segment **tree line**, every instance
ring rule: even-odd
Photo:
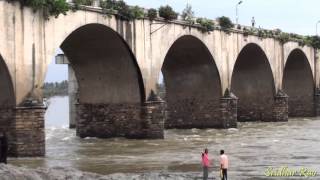
[[[45,98],[49,98],[55,96],[67,96],[68,94],[68,82],[66,79],[65,81],[59,82],[48,82],[44,83],[43,88],[43,93]]]

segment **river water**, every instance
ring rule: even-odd
[[[9,163],[14,165],[23,166],[34,168],[39,167],[53,167],[57,166],[66,167],[71,167],[77,169],[101,174],[124,173],[124,174],[131,173],[159,172],[188,174],[200,177],[201,173],[200,156],[202,151],[206,146],[209,150],[210,157],[213,158],[214,167],[211,172],[211,176],[218,177],[218,164],[219,150],[224,149],[229,157],[230,165],[229,175],[230,179],[267,179],[264,174],[268,167],[279,168],[283,166],[287,166],[294,169],[299,169],[303,167],[309,168],[320,172],[320,118],[302,118],[290,119],[289,122],[269,123],[256,122],[252,123],[239,123],[238,129],[233,129],[221,130],[211,129],[201,130],[197,129],[183,130],[165,130],[165,140],[128,140],[123,138],[103,139],[90,138],[82,139],[76,137],[75,130],[68,129],[68,97],[55,97],[50,100],[50,105],[46,115],[46,158],[10,158]]]

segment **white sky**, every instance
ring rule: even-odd
[[[316,23],[320,18],[320,0],[243,0],[243,3],[239,7],[239,23],[245,25],[250,25],[252,16],[255,16],[256,26],[261,26],[262,28],[271,29],[279,28],[283,31],[296,33],[306,35],[314,35],[316,30]],[[174,8],[177,12],[181,12],[183,10],[187,3],[191,4],[197,17],[205,17],[213,19],[220,16],[225,16],[229,17],[235,22],[235,8],[239,0],[124,0],[131,5],[137,5],[148,8],[157,8],[162,5],[168,4]],[[55,65],[54,62],[49,67],[46,82],[52,82],[66,80],[67,78],[67,66],[63,65]],[[319,26],[319,33],[320,31],[320,24]]]

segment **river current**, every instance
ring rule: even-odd
[[[130,140],[122,138],[103,139],[89,138],[81,139],[75,136],[75,130],[68,129],[68,97],[57,97],[50,99],[50,104],[46,114],[46,158],[10,158],[9,163],[15,165],[33,168],[42,167],[48,168],[57,166],[74,168],[79,170],[97,173],[106,175],[116,173],[126,174],[131,173],[135,174],[144,173],[157,173],[161,172],[187,174],[197,177],[201,177],[201,170],[200,159],[202,150],[207,147],[209,150],[209,154],[213,161],[214,166],[211,170],[210,176],[219,177],[218,166],[219,149],[224,149],[229,158],[230,163],[229,172],[230,179],[271,179],[265,177],[265,172],[268,167],[279,168],[286,166],[292,169],[299,169],[303,167],[315,170],[320,173],[320,118],[299,118],[291,119],[287,122],[272,123],[252,122],[238,124],[238,129],[231,129],[223,130],[211,129],[169,130],[165,130],[165,140]],[[312,179],[320,179],[320,175]]]

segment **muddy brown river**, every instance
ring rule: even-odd
[[[270,123],[254,122],[238,124],[238,129],[229,129],[225,130],[209,129],[202,130],[198,129],[182,130],[165,130],[165,140],[129,140],[121,138],[105,139],[88,138],[82,139],[76,137],[75,130],[68,129],[68,97],[57,97],[50,100],[50,106],[46,115],[46,158],[10,158],[9,163],[15,165],[33,168],[40,167],[70,167],[84,171],[92,172],[102,174],[111,174],[115,173],[126,174],[131,173],[135,174],[144,173],[156,173],[163,172],[167,173],[190,174],[190,176],[200,177],[201,173],[200,156],[202,151],[206,146],[209,150],[209,155],[213,160],[214,166],[211,170],[211,176],[218,177],[218,159],[220,149],[224,149],[229,158],[230,163],[229,172],[230,179],[272,179],[265,176],[265,173],[268,167],[279,168],[286,166],[291,169],[299,170],[305,168],[316,171],[320,174],[320,118],[298,118],[290,119],[289,122]],[[320,179],[319,175],[311,179]],[[296,177],[296,179],[306,179],[301,177]]]

